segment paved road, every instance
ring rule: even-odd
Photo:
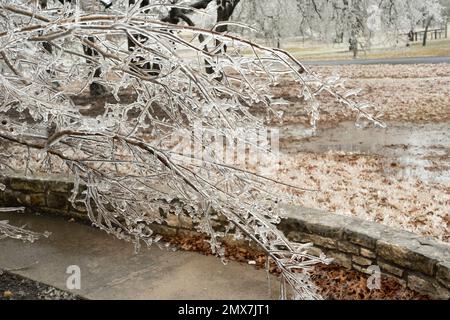
[[[381,59],[363,59],[347,60],[313,61],[305,61],[306,65],[342,65],[365,65],[388,64],[394,65],[407,64],[437,64],[446,63],[450,64],[450,55],[445,57],[425,57],[403,58]]]
[[[53,233],[50,238],[39,240],[32,244],[10,239],[0,240],[0,269],[17,270],[12,272],[39,282],[67,291],[66,282],[69,276],[66,272],[68,266],[77,265],[81,270],[81,290],[73,292],[87,299],[153,299],[157,300],[164,299],[216,299],[251,300],[278,299],[278,290],[277,279],[272,279],[272,296],[268,292],[268,282],[265,270],[257,270],[252,266],[231,262],[226,266],[217,258],[189,252],[163,250],[154,246],[149,249],[143,248],[139,254],[135,254],[133,245],[118,239],[90,226],[68,222],[65,218],[0,213],[0,220],[9,220],[11,224],[21,226],[25,224],[31,230],[41,232],[47,230]]]

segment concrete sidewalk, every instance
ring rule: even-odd
[[[48,231],[53,232],[49,239],[42,239],[32,244],[10,239],[0,240],[0,269],[11,270],[17,274],[67,291],[66,281],[69,276],[66,272],[68,266],[77,265],[81,270],[81,289],[71,292],[89,299],[248,299],[278,299],[278,283],[272,278],[272,293],[269,297],[268,283],[265,271],[256,269],[251,266],[232,262],[224,266],[218,258],[204,256],[200,254],[187,252],[174,252],[162,250],[155,246],[149,249],[143,248],[139,254],[135,255],[133,244],[127,243],[94,228],[65,220],[64,218],[0,213],[0,220],[9,220],[12,225],[21,226],[26,224],[28,229],[39,232]]]

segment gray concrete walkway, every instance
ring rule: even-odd
[[[269,297],[268,284],[265,271],[255,269],[251,266],[232,262],[224,266],[219,259],[195,253],[162,250],[155,246],[149,249],[144,248],[136,255],[132,244],[121,241],[92,227],[68,221],[63,218],[0,213],[0,220],[9,220],[11,224],[18,226],[26,224],[28,229],[35,231],[51,231],[52,237],[40,240],[32,244],[10,239],[0,240],[0,269],[9,270],[14,269],[13,273],[65,290],[67,277],[66,271],[68,266],[77,264],[81,269],[81,290],[72,292],[88,299],[265,299],[278,299],[276,279],[272,281],[273,291]]]

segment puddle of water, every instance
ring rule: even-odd
[[[313,137],[309,128],[296,125],[291,125],[280,128],[281,151],[290,154],[302,152],[325,153],[331,151],[335,152],[356,153],[382,156],[386,161],[386,174],[402,175],[402,177],[418,177],[424,181],[450,184],[450,123],[425,124],[389,123],[387,129],[375,128],[360,129],[356,127],[353,122],[347,122],[333,128],[319,129]]]

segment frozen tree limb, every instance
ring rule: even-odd
[[[77,16],[67,5],[58,12],[50,9],[37,12],[18,1],[0,1],[0,26],[0,43],[3,58],[10,70],[0,75],[0,113],[3,117],[0,127],[0,141],[11,146],[23,146],[33,154],[45,154],[45,171],[52,174],[52,162],[63,163],[75,181],[71,202],[74,207],[84,207],[95,226],[122,239],[134,242],[137,250],[142,242],[149,246],[160,239],[152,230],[152,224],[164,224],[168,213],[188,215],[198,231],[209,235],[212,249],[219,256],[225,256],[219,240],[232,232],[237,239],[244,237],[257,243],[277,265],[282,275],[282,298],[319,299],[308,276],[309,267],[317,263],[330,263],[326,257],[309,255],[309,245],[291,243],[276,227],[284,215],[282,204],[290,202],[292,187],[240,167],[227,164],[217,151],[217,144],[204,139],[210,131],[228,145],[237,142],[255,146],[253,141],[242,136],[242,130],[256,134],[265,128],[265,121],[251,112],[252,106],[262,110],[271,118],[280,117],[274,109],[274,88],[282,81],[296,82],[295,89],[311,119],[311,124],[314,129],[320,116],[319,94],[331,94],[342,107],[352,109],[360,120],[384,127],[379,115],[371,111],[372,106],[352,100],[352,94],[341,90],[342,83],[338,77],[323,80],[286,52],[261,46],[231,34],[162,22],[158,20],[160,6],[154,4],[138,10],[105,14],[83,13]],[[83,115],[74,101],[94,81],[107,88],[116,102],[105,104],[98,117]],[[201,152],[186,156],[172,151],[172,143],[180,134],[191,137],[194,143],[199,145]],[[215,223],[220,215],[224,216],[228,224],[225,231],[216,229]],[[257,149],[267,157],[272,153],[265,145]],[[95,52],[95,57],[82,54],[83,46]],[[123,44],[129,40],[135,44],[131,52]],[[51,51],[44,49],[42,41],[53,47]],[[134,97],[131,102],[122,98],[126,95]],[[8,167],[8,163],[0,159],[0,166]],[[82,182],[87,188],[80,188]]]

